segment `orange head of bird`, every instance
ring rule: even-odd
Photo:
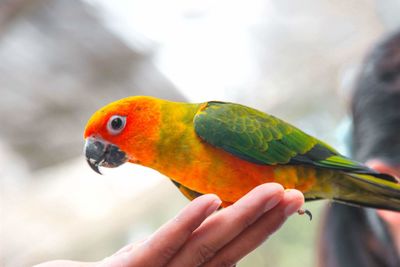
[[[148,97],[128,97],[109,104],[95,112],[89,120],[84,133],[85,143],[84,152],[88,163],[93,170],[100,174],[99,166],[108,167],[112,168],[117,167],[128,161],[138,163],[148,158],[151,147],[152,141],[155,137],[156,127],[159,121],[159,115],[156,99]]]

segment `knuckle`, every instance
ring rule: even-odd
[[[248,227],[254,223],[254,217],[249,215],[243,215],[241,219],[241,222],[244,229],[248,228]]]
[[[236,215],[234,219],[237,223],[239,223],[242,228],[244,229],[248,227],[253,224],[256,218],[254,212],[252,212],[251,207],[248,207],[243,205],[240,205],[236,206],[237,211],[235,215]]]
[[[167,260],[171,258],[177,253],[177,249],[173,247],[169,246],[167,247],[166,247],[162,249],[161,248],[160,255],[161,257]]]
[[[204,244],[202,244],[198,249],[197,253],[196,262],[197,266],[201,265],[208,261],[215,255],[216,251],[212,246]]]

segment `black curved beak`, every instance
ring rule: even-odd
[[[128,160],[126,153],[119,149],[119,147],[110,143],[108,143],[103,140],[92,137],[86,139],[85,146],[84,150],[85,152],[86,159],[90,167],[96,172],[100,174],[99,166],[107,167],[112,168],[120,166]]]

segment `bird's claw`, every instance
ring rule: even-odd
[[[308,215],[308,216],[311,222],[313,216],[312,215],[312,214],[309,210],[305,209],[300,209],[297,211],[299,215],[304,215],[304,214]]]

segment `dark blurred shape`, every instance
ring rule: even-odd
[[[367,161],[373,159],[378,159],[394,166],[400,166],[400,111],[400,30],[378,44],[366,58],[357,83],[351,104],[353,120],[353,156],[360,161]],[[400,256],[386,224],[377,214],[375,210],[352,207],[334,203],[327,209],[327,213],[322,230],[321,244],[320,267],[350,267],[354,266],[377,267],[395,267],[400,266]]]
[[[324,222],[323,232],[321,240],[321,251],[319,267],[352,267],[356,266],[371,267],[395,267],[400,265],[400,262],[392,239],[385,223],[378,216],[374,210],[369,210],[361,208],[349,206],[338,203],[334,203],[328,208]]]
[[[0,86],[1,90],[0,107],[0,138],[11,145],[15,150],[25,157],[31,168],[35,169],[51,165],[81,154],[83,145],[82,134],[86,121],[92,112],[108,102],[131,95],[152,95],[174,100],[183,100],[182,95],[178,93],[170,82],[164,78],[152,63],[152,52],[135,51],[106,29],[99,18],[95,16],[96,9],[89,5],[80,1],[58,0],[44,0],[40,1],[6,1],[1,4],[0,13]]]
[[[400,127],[400,31],[382,42],[376,47],[368,57],[363,69],[354,93],[353,100],[352,111],[354,124],[353,143],[355,147],[355,157],[362,161],[365,161],[372,158],[379,158],[393,165],[400,164],[400,139],[399,135]]]

